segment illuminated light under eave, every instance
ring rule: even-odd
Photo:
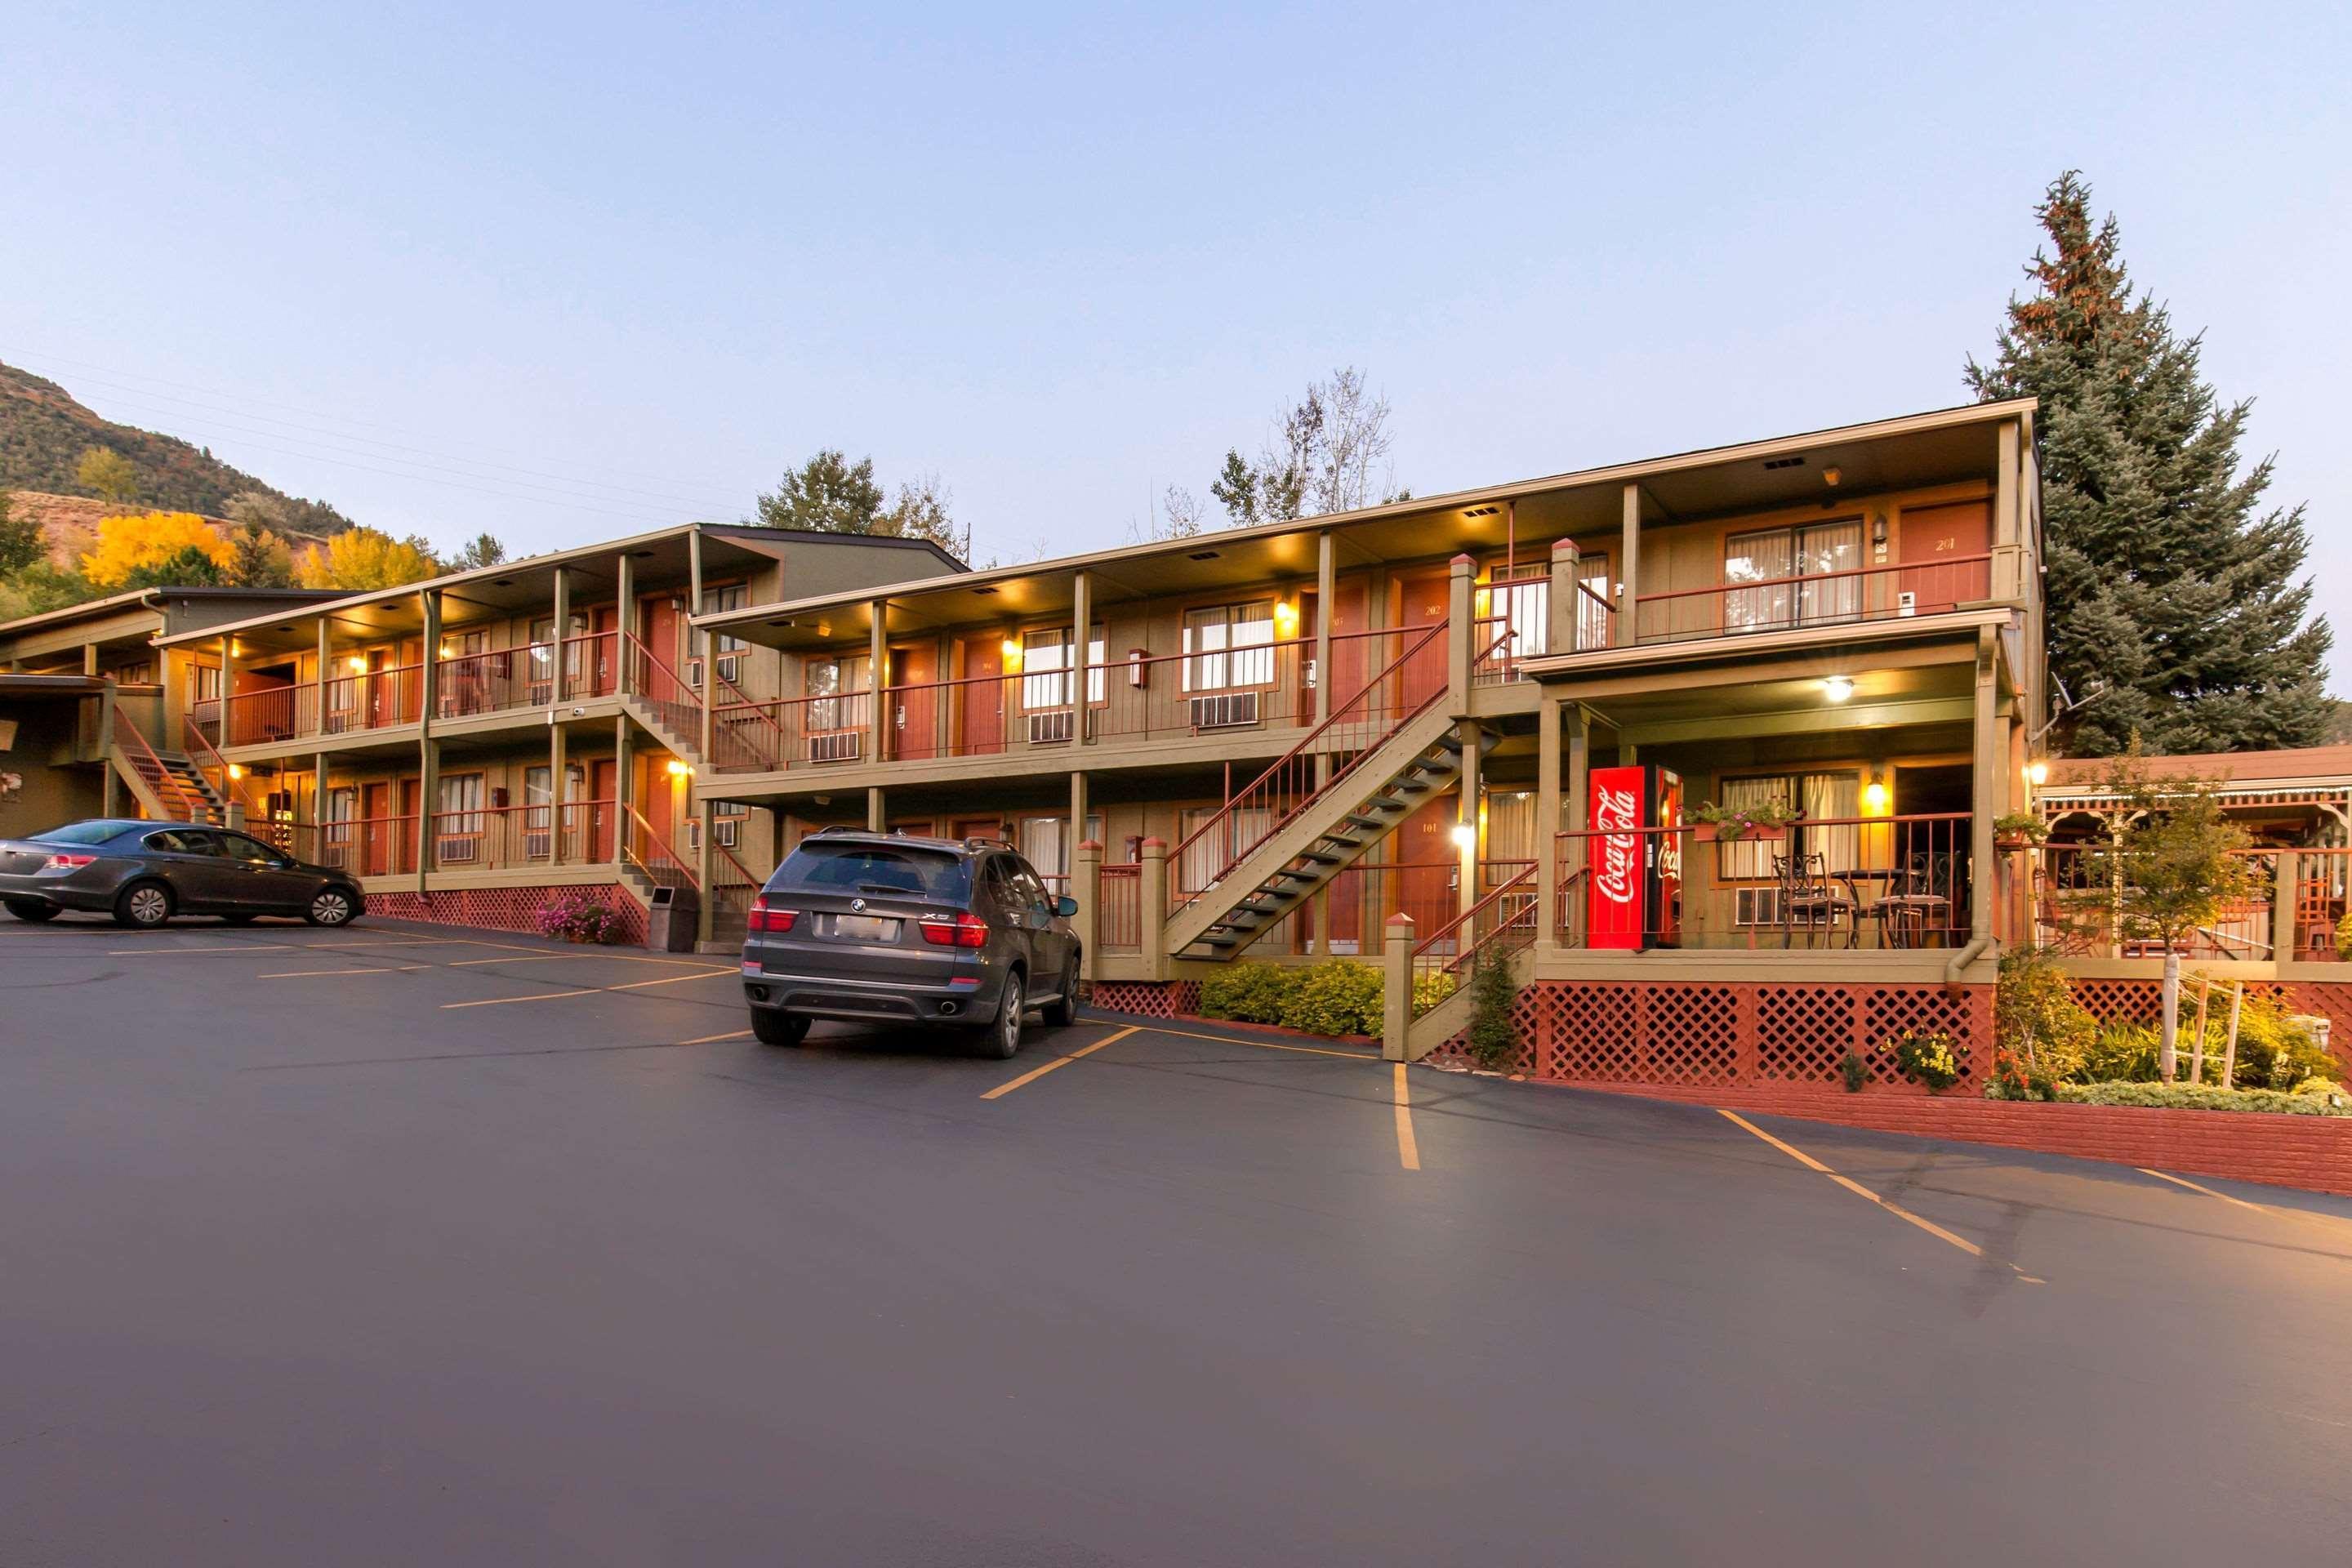
[[[2046,784],[2049,774],[2049,770],[2046,762],[2037,761],[2029,765],[2026,770],[2026,775],[2029,783],[2037,787]]]
[[[1469,848],[1475,846],[1477,838],[1477,828],[1471,823],[1465,822],[1454,825],[1451,831],[1452,841],[1458,848]]]
[[[1844,702],[1853,694],[1853,683],[1850,679],[1843,676],[1832,676],[1823,680],[1823,689],[1827,700],[1832,702]]]
[[[1891,799],[1889,789],[1884,782],[1874,780],[1865,785],[1862,793],[1862,803],[1865,815],[1883,816],[1887,813]]]

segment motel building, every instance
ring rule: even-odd
[[[2003,945],[2057,940],[2049,913],[2101,811],[2094,765],[2033,755],[2046,713],[2033,403],[1971,405],[1323,516],[973,573],[926,542],[697,524],[355,596],[212,597],[174,590],[0,626],[0,719],[38,709],[0,765],[49,766],[40,825],[106,810],[241,823],[306,858],[359,870],[373,912],[522,931],[554,890],[585,890],[620,911],[625,931],[731,951],[760,884],[797,839],[832,824],[1009,841],[1076,900],[1095,1001],[1148,1016],[1192,1012],[1203,976],[1234,961],[1372,963],[1389,974],[1388,1052],[1402,1060],[1454,1050],[1467,1018],[1466,974],[1482,954],[1514,966],[1530,1074],[1680,1089],[1832,1087],[1852,1048],[1891,1092],[1907,1092],[1877,1047],[1906,1028],[1952,1031],[1990,1061],[1991,991]],[[2344,910],[2346,784],[2299,754],[2233,761],[2279,891],[2214,935],[2213,960],[2338,1016],[2331,934]],[[2139,1007],[2161,960],[2070,932],[2065,956],[2097,1008]],[[1994,820],[2037,800],[2053,844],[1996,844]],[[1768,820],[1735,837],[1711,819],[1746,811]]]

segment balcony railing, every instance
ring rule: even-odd
[[[2341,956],[2337,943],[2347,915],[2347,896],[2352,894],[2352,847],[2301,849],[2294,854],[2297,869],[2294,942],[2289,956],[2302,962],[2337,962]]]
[[[1823,627],[1938,613],[1990,596],[1991,554],[1956,556],[1932,563],[1899,564],[1733,583],[1639,595],[1633,617],[1636,641],[1647,644]]]
[[[2036,943],[2072,956],[2161,958],[2164,942],[2118,916],[2116,880],[2123,868],[2105,846],[2094,843],[2042,844],[2030,852]],[[2294,911],[2299,928],[2284,954],[2276,947],[2276,885],[2281,852],[2273,848],[2238,852],[2252,868],[2253,888],[2246,897],[2226,903],[2215,919],[2190,931],[2179,945],[2179,954],[2191,960],[2269,962],[2277,957],[2321,957],[2307,951],[2307,942],[2324,924],[2333,959],[2332,939],[2343,904],[2341,851],[2297,850],[2298,885]]]
[[[1139,952],[1141,929],[1140,866],[1134,864],[1108,864],[1098,868],[1097,948],[1105,953],[1132,953]]]
[[[1593,829],[1556,835],[1554,850],[1562,893],[1559,921],[1562,946],[1595,950],[1819,948],[1897,950],[1963,946],[1971,932],[1970,815],[1953,813],[1801,820],[1781,830],[1724,843],[1704,826]]]

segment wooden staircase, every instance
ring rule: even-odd
[[[209,779],[185,752],[158,750],[149,745],[134,725],[118,726],[117,742],[107,761],[128,787],[146,816],[157,820],[224,824],[227,821],[226,804]]]

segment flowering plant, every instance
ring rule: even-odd
[[[610,906],[582,892],[565,892],[550,897],[537,910],[535,923],[541,934],[579,943],[610,944],[622,935],[620,917]]]
[[[1711,802],[1700,805],[1692,814],[1696,820],[1714,826],[1717,842],[1733,843],[1751,832],[1777,832],[1796,819],[1799,814],[1779,800],[1736,807],[1725,807]]]
[[[1932,1091],[1939,1091],[1958,1082],[1965,1073],[1968,1051],[1955,1042],[1951,1036],[1940,1031],[1923,1033],[1907,1029],[1885,1043],[1906,1078],[1924,1084]]]

